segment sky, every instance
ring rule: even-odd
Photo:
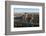
[[[15,5],[14,12],[17,13],[26,13],[24,12],[29,13],[38,13],[39,12],[39,8],[35,6],[25,6],[19,5]]]
[[[25,12],[30,13],[33,12],[31,13],[35,12],[39,12],[39,9],[37,8],[33,9],[35,8],[15,8],[15,10],[14,8],[15,12],[20,13],[24,13]]]

